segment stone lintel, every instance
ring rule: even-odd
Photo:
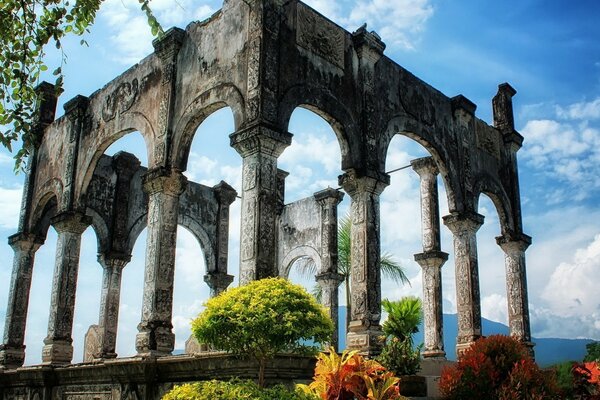
[[[429,157],[424,157],[412,160],[410,163],[413,169],[419,176],[426,175],[432,175],[434,176],[438,174],[439,170],[435,161],[432,156],[427,156]]]
[[[292,137],[291,133],[279,130],[275,127],[268,124],[257,122],[230,135],[230,144],[243,158],[253,154],[259,153],[274,157],[278,157],[291,143]]]
[[[414,260],[422,266],[422,267],[427,266],[437,266],[441,267],[448,259],[449,254],[441,251],[429,251],[427,252],[414,254]]]
[[[344,193],[338,190],[328,187],[329,188],[314,193],[313,195],[316,201],[322,203],[329,203],[333,205],[339,204],[343,199]]]
[[[351,195],[355,193],[365,193],[363,192],[372,193],[378,195],[382,193],[385,188],[390,184],[390,175],[383,173],[366,174],[353,168],[349,169],[343,174],[338,177],[339,184],[343,187],[346,192]]]
[[[67,211],[57,215],[51,219],[51,225],[59,232],[69,232],[77,234],[82,234],[92,222],[92,218],[80,212],[76,211]]]
[[[164,62],[174,62],[173,58],[177,55],[182,45],[186,35],[184,29],[173,27],[169,29],[159,38],[154,39],[152,43],[156,53]]]
[[[443,217],[443,222],[451,231],[455,236],[464,232],[475,233],[483,224],[484,220],[484,216],[475,212],[469,211],[465,212],[453,212],[448,215]]]
[[[213,190],[220,204],[225,205],[229,205],[233,203],[237,197],[237,191],[227,183],[225,181],[221,180],[217,185],[213,186]]]
[[[459,95],[452,97],[451,100],[453,114],[456,110],[460,109],[466,112],[472,116],[475,116],[475,112],[477,107],[475,103],[474,103],[463,95],[459,93]]]
[[[142,182],[144,190],[149,194],[159,193],[159,192],[167,194],[167,195],[176,196],[180,195],[185,189],[187,185],[187,179],[178,169],[170,169],[163,166],[160,166],[149,170],[142,176]]]
[[[375,31],[367,32],[367,26],[365,23],[364,25],[352,33],[352,39],[359,58],[366,58],[370,60],[373,65],[382,57],[386,46],[379,35]]]

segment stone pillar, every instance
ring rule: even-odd
[[[216,271],[209,271],[209,273],[217,273],[227,275],[228,267],[228,242],[229,238],[230,206],[235,200],[237,196],[237,192],[229,185],[222,180],[219,184],[213,187],[214,192],[219,204],[218,212],[217,235],[217,239],[216,264],[215,262]],[[219,285],[218,293],[226,289],[233,279],[233,277],[224,279],[229,281],[226,286]],[[223,279],[219,279],[219,283],[224,283]]]
[[[332,338],[331,344],[337,351],[339,342],[338,333],[338,315],[339,301],[338,288],[340,284],[344,279],[342,275],[338,273],[338,228],[337,224],[338,218],[337,208],[339,203],[342,201],[344,194],[336,189],[328,188],[314,194],[314,197],[321,207],[321,270],[316,279],[322,290],[322,299],[321,303],[329,310],[329,314],[334,324],[334,332]]]
[[[531,238],[521,233],[520,237],[503,236],[496,238],[498,244],[505,253],[506,278],[507,282],[508,315],[509,321],[510,335],[516,338],[529,347],[532,354],[534,345],[531,341],[526,272],[525,252],[531,243]]]
[[[465,213],[453,213],[443,218],[445,225],[450,229],[454,236],[454,245],[458,323],[457,354],[460,354],[482,335],[481,326],[481,310],[478,271],[476,233],[483,223],[484,217],[478,213]]]
[[[14,250],[13,269],[9,291],[3,343],[0,347],[0,366],[7,368],[17,368],[22,366],[25,358],[25,350],[24,339],[32,275],[35,253],[44,242],[43,238],[30,233],[19,233],[9,237],[9,243]]]
[[[145,267],[144,290],[141,321],[138,327],[138,333],[136,339],[136,349],[139,355],[167,355],[171,353],[174,347],[175,336],[172,332],[172,309],[175,254],[179,201],[179,197],[186,187],[187,179],[177,170],[169,170],[162,168],[157,168],[146,173],[143,178],[143,186],[148,195],[148,207],[147,242]]]
[[[278,275],[276,260],[276,222],[278,199],[277,158],[290,143],[292,135],[286,132],[278,131],[264,125],[254,125],[231,135],[231,144],[243,158],[242,195],[240,251],[240,285],[246,284],[250,281]]]
[[[411,161],[412,167],[420,177],[420,186],[423,252],[414,255],[415,261],[422,267],[423,287],[424,335],[424,349],[421,354],[426,358],[439,357],[445,357],[443,337],[443,308],[442,295],[441,268],[448,258],[448,253],[441,252],[438,190],[437,179],[438,169],[432,157],[427,157]]]
[[[369,176],[358,176],[356,172],[352,169],[340,177],[340,184],[351,198],[351,286],[352,290],[351,299],[351,320],[347,337],[347,348],[359,350],[363,354],[371,356],[379,354],[383,344],[381,339],[382,331],[380,324],[381,312],[380,238],[380,220],[379,197],[384,188],[389,184],[389,176],[384,175],[382,180]]]
[[[99,346],[98,353],[93,354],[93,358],[100,359],[116,358],[116,339],[117,335],[122,271],[125,266],[131,259],[131,255],[105,253],[98,255],[98,262],[103,266],[103,279],[100,306],[100,310],[98,327],[99,331]]]
[[[58,234],[55,266],[52,289],[50,312],[47,335],[42,352],[42,362],[52,364],[69,364],[73,358],[72,332],[80,249],[81,235],[91,223],[91,218],[81,213],[72,211],[60,214],[53,218],[51,222]]]

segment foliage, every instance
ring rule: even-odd
[[[489,399],[558,399],[558,389],[554,382],[554,377],[540,370],[530,356],[525,346],[513,338],[500,335],[495,335],[477,340],[460,358],[455,366],[443,369],[440,381],[440,390],[445,399],[466,399],[470,398]]]
[[[571,370],[573,377],[573,399],[600,400],[600,368],[596,362],[586,362],[582,363],[574,363]]]
[[[420,347],[416,349],[413,348],[412,342],[405,340],[401,340],[395,337],[393,337],[387,341],[383,348],[381,353],[377,359],[384,366],[398,376],[409,375],[415,375],[420,369]]]
[[[292,391],[281,385],[277,385],[269,388],[259,388],[253,381],[243,381],[234,379],[228,382],[214,380],[203,382],[190,383],[176,386],[161,399],[166,400],[237,400],[241,399],[264,400],[317,400],[318,397],[305,393],[299,390]]]
[[[396,301],[392,301],[385,299],[382,302],[382,308],[389,315],[383,326],[383,331],[386,336],[391,336],[403,341],[408,341],[412,346],[412,335],[418,332],[418,328],[423,319],[422,310],[422,300],[413,296],[408,296]]]
[[[399,379],[374,360],[365,359],[355,351],[345,351],[340,355],[336,354],[335,349],[331,348],[329,354],[322,353],[317,356],[314,381],[308,385],[297,385],[304,393],[316,395],[320,398],[326,400],[394,400],[403,398],[399,393]]]
[[[591,362],[593,361],[600,362],[600,342],[591,342],[586,345],[587,353],[583,361],[586,362]]]
[[[555,365],[550,368],[554,371],[556,378],[556,383],[561,393],[563,398],[572,399],[574,392],[574,377],[572,372],[573,364],[572,360]]]
[[[316,345],[311,346],[304,344],[308,341],[322,343],[330,340],[333,330],[333,324],[326,311],[302,286],[292,284],[283,278],[269,278],[251,282],[244,286],[230,289],[207,301],[205,310],[192,323],[192,331],[198,340],[234,354],[253,358],[259,362],[259,385],[263,387],[265,363],[278,353],[286,351],[295,352],[313,352],[318,349]]]
[[[338,273],[342,275],[344,279],[347,312],[346,315],[346,325],[348,328],[351,317],[351,301],[350,297],[351,289],[351,227],[352,225],[350,215],[347,215],[340,219],[338,229]],[[396,261],[390,253],[386,252],[381,254],[380,261],[381,272],[384,277],[391,279],[397,283],[410,284],[409,280],[405,274],[402,266]],[[299,263],[300,268],[308,275],[312,275],[316,274],[316,266],[312,259],[306,258]],[[318,285],[313,292],[315,297],[320,300],[321,296],[321,289]]]
[[[39,83],[40,75],[49,69],[44,60],[46,48],[50,43],[62,51],[62,39],[69,34],[81,36],[89,30],[103,0],[1,0],[0,5],[0,91],[0,143],[11,152],[13,143],[22,140],[22,146],[15,154],[15,170],[20,169],[23,161],[37,141],[35,129],[33,129],[36,111],[40,100],[34,89]],[[161,27],[149,8],[149,0],[138,0],[142,10],[146,13],[153,36],[163,32]],[[63,80],[62,67],[58,66],[53,72],[57,94],[61,94]],[[63,64],[66,59],[64,53],[62,59]]]

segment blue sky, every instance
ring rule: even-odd
[[[600,340],[600,214],[600,23],[600,3],[592,1],[511,0],[507,1],[387,0],[312,0],[307,3],[352,32],[366,21],[387,43],[386,55],[450,97],[461,93],[478,105],[477,116],[491,123],[491,100],[499,83],[507,81],[519,91],[514,99],[516,126],[526,139],[519,155],[521,190],[525,232],[533,237],[533,244],[527,252],[528,278],[533,336],[543,337],[586,337]],[[90,47],[79,47],[79,39],[66,40],[66,91],[60,99],[59,116],[65,101],[78,94],[88,95],[152,51],[150,32],[134,0],[106,0],[87,40]],[[297,200],[325,187],[336,187],[340,172],[339,149],[332,129],[320,118],[302,109],[295,111],[289,129],[295,134],[293,144],[280,158],[280,167],[291,172],[287,181],[286,202]],[[411,169],[392,174],[392,182],[382,196],[382,245],[404,265],[413,285],[401,287],[392,282],[383,282],[383,297],[394,298],[421,292],[420,270],[411,255],[420,251],[419,180]],[[223,108],[200,126],[192,147],[188,178],[212,185],[223,179],[239,190],[241,158],[228,145],[228,135],[234,129],[230,111]],[[178,349],[189,335],[189,319],[196,315],[208,296],[200,248],[191,235],[181,228],[178,234],[174,319]],[[491,202],[483,196],[479,211],[487,218],[478,235],[483,316],[506,324],[507,312],[503,254],[493,240],[499,233],[498,218]],[[56,235],[52,229],[36,257],[26,343],[28,364],[39,362],[43,338],[46,333]],[[83,336],[89,325],[97,322],[102,268],[95,260],[97,249],[92,228],[84,232],[74,330],[75,361],[81,361]],[[136,244],[132,261],[124,270],[118,349],[120,355],[134,354],[133,342],[140,317],[145,233]],[[13,174],[11,155],[2,148],[0,156],[0,237],[5,238],[16,231],[23,176]],[[221,6],[219,1],[155,0],[151,2],[162,25],[185,27],[192,19],[204,19]],[[428,155],[422,147],[400,136],[393,141],[388,157],[387,170],[408,164],[412,158]],[[0,327],[3,331],[12,256],[12,249],[2,239],[0,253]],[[239,201],[232,206],[230,253],[230,273],[237,275],[239,243]],[[443,268],[444,311],[455,312],[453,258]],[[108,153],[124,149],[137,155],[145,164],[146,156],[141,136],[134,133],[113,144]],[[442,227],[442,249],[452,254],[452,239],[447,229]],[[60,61],[59,54],[49,54],[48,61],[51,66]],[[448,212],[441,184],[441,214]],[[340,215],[347,209],[348,200],[341,204]],[[295,273],[293,279],[310,284]]]

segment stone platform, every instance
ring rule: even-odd
[[[239,378],[244,379],[256,379],[258,368],[254,361],[241,360],[233,356],[219,352],[209,354],[168,356],[157,358],[146,358],[134,357],[64,366],[41,365],[19,368],[15,370],[0,370],[0,399],[5,400],[158,400],[175,384],[200,380]],[[266,372],[267,383],[282,383],[286,384],[305,383],[312,378],[316,361],[314,357],[283,355],[278,357],[267,365]]]

